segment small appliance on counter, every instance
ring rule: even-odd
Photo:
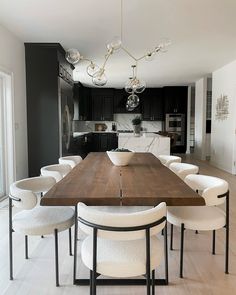
[[[116,123],[112,123],[112,131],[117,131],[117,128]]]

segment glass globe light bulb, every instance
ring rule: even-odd
[[[126,110],[129,111],[133,111],[134,109],[134,108],[130,106],[128,102],[126,104]]]
[[[166,38],[163,38],[160,43],[157,47],[162,52],[166,52],[168,51],[167,47],[171,45],[171,40]]]
[[[122,42],[119,37],[115,37],[111,42],[107,44],[107,47],[108,51],[119,50],[121,48]]]
[[[98,86],[102,86],[106,85],[107,81],[107,78],[104,72],[104,69],[101,69],[93,75],[92,81],[94,85]]]
[[[73,48],[72,49],[68,49],[66,52],[65,57],[68,62],[74,65],[74,64],[78,63],[81,58],[81,56],[78,50]]]
[[[139,98],[136,94],[132,93],[128,98],[127,100],[127,104],[132,108],[136,108],[139,104]]]
[[[88,65],[87,70],[87,74],[92,77],[95,76],[93,75],[99,71],[99,69],[98,65],[97,65],[92,62]]]
[[[128,78],[130,79],[126,82],[125,86],[125,90],[126,92],[131,94],[133,92],[133,88],[132,79],[134,78]]]
[[[155,52],[154,52],[150,50],[150,52],[149,50],[145,56],[145,60],[148,61],[153,61],[155,56]]]
[[[138,80],[138,82],[134,91],[136,92],[134,93],[141,93],[145,90],[146,86],[146,85],[145,81],[141,80]]]

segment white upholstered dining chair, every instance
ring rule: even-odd
[[[53,177],[45,176],[29,178],[17,181],[10,186],[9,205],[9,239],[10,261],[10,279],[13,280],[13,231],[25,235],[25,258],[28,259],[28,236],[40,236],[54,234],[55,242],[55,255],[56,277],[56,286],[59,286],[58,254],[58,232],[69,229],[69,247],[70,255],[72,255],[71,246],[71,228],[74,223],[74,210],[68,207],[45,207],[37,205],[37,195],[48,191],[56,182]],[[16,207],[22,210],[17,213],[12,217],[12,204]]]
[[[157,158],[159,159],[161,163],[167,167],[169,167],[170,164],[176,162],[180,163],[182,161],[181,157],[170,155],[159,155]]]
[[[183,259],[184,237],[184,229],[207,231],[213,231],[212,254],[215,254],[215,231],[225,227],[226,231],[225,254],[225,273],[228,273],[229,239],[229,192],[228,184],[225,180],[215,177],[203,175],[197,175],[191,174],[186,176],[184,181],[194,190],[200,194],[205,199],[205,206],[169,206],[167,212],[167,219],[170,224],[181,228],[180,257],[180,277],[183,278]],[[173,250],[173,229],[172,227],[170,246]],[[226,202],[226,210],[219,208],[218,205],[224,204]]]
[[[66,164],[52,164],[54,165],[50,165],[42,167],[40,171],[42,176],[50,176],[55,178],[56,182],[58,182],[70,172],[72,168],[71,167],[70,165]]]
[[[183,180],[184,180],[187,175],[192,174],[198,174],[199,170],[199,167],[195,165],[186,163],[180,163],[174,162],[169,165],[169,169],[173,172]]]
[[[96,295],[96,280],[97,276],[102,275],[121,278],[145,275],[147,284],[147,294],[150,294],[150,287],[152,284],[152,295],[155,291],[155,269],[160,265],[163,255],[163,249],[162,244],[156,235],[165,227],[166,219],[166,204],[162,203],[155,207],[144,211],[133,213],[111,213],[98,211],[91,208],[82,203],[78,203],[79,221],[79,227],[88,235],[82,243],[81,248],[81,257],[83,262],[90,271],[90,294]],[[152,271],[152,277],[149,276]]]
[[[77,165],[83,160],[81,156],[75,155],[73,156],[68,156],[60,157],[58,161],[59,161],[59,164],[67,164],[71,166],[71,168],[73,168]]]

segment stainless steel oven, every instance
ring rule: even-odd
[[[166,131],[171,132],[171,131],[176,132],[184,132],[185,130],[185,115],[183,114],[166,114],[166,122],[165,120]]]
[[[176,146],[180,146],[185,145],[185,114],[169,113],[171,114],[166,114],[165,125],[165,131],[171,134],[172,132],[173,134],[173,138],[175,138],[175,144]]]

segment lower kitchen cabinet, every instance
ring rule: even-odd
[[[93,133],[92,147],[91,151],[96,152],[104,152],[109,150],[114,149],[118,147],[118,138],[117,133],[107,133],[103,132],[105,133]]]

